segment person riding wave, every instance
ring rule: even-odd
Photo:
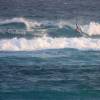
[[[76,31],[80,33],[82,33],[82,31],[80,27],[79,28],[78,24],[76,24]]]
[[[83,32],[81,28],[81,26],[80,28],[78,24],[76,24],[76,28],[75,31],[79,33],[83,36],[89,37],[89,35]]]

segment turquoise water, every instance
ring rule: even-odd
[[[94,0],[88,0],[82,1],[78,0],[74,1],[70,0],[36,0],[38,1],[30,0],[27,1],[23,0],[11,0],[13,1],[7,0],[5,1],[1,0],[0,3],[0,100],[99,100],[100,98],[100,39],[100,20],[99,22],[100,14],[100,3],[98,0],[92,1]],[[75,31],[76,27],[77,22],[81,28],[83,32],[81,33]]]
[[[0,52],[0,79],[0,94],[1,100],[28,100],[33,100],[31,99],[40,100],[59,100],[63,99],[64,100],[68,99],[71,100],[77,99],[78,100],[82,99],[83,100],[99,100],[100,96],[99,87],[100,89],[99,80],[99,76],[100,76],[99,72],[100,68],[99,69],[100,60],[99,62],[100,56],[100,52],[92,51],[81,51],[73,49],[58,49],[54,50],[44,50],[40,51],[24,52]]]

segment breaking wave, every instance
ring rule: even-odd
[[[72,31],[77,35],[75,32],[75,28],[76,28],[75,24],[74,24],[71,22],[63,20],[56,21],[46,20],[38,21],[34,20],[21,17],[19,17],[17,18],[8,19],[4,20],[0,20],[0,26],[4,25],[17,23],[21,24],[21,23],[25,25],[26,29],[26,31],[33,31],[37,29],[37,30],[41,29],[40,31],[44,30],[43,29],[48,32],[48,30],[50,34],[50,31],[53,35],[54,34],[58,35],[58,32],[61,31],[66,30],[64,31],[66,36],[66,34],[69,34],[69,32],[73,32]],[[81,28],[83,32],[89,35],[89,36],[100,35],[100,24],[96,22],[90,22],[89,24],[85,25],[80,25]],[[60,32],[60,34],[63,34],[63,32]],[[18,30],[17,28],[16,26],[16,30]],[[2,29],[1,27],[0,29]],[[5,29],[4,27],[3,29]],[[21,32],[20,34],[22,34]],[[53,31],[55,32],[52,32]],[[27,32],[26,33],[27,35]],[[40,33],[41,35],[41,32]]]
[[[75,31],[76,25],[69,22],[61,20],[59,21],[47,21],[49,20],[41,21],[36,21],[31,19],[27,19],[22,17],[19,18],[15,18],[3,20],[0,21],[0,51],[30,51],[34,50],[49,49],[66,48],[67,48],[86,49],[100,50],[100,29],[100,24],[96,22],[90,22],[89,24],[85,25],[80,25],[81,28],[84,34],[85,33],[90,37],[84,37],[84,35]],[[5,24],[6,25],[10,26],[10,24],[15,24],[13,23],[24,24],[26,27],[26,29],[22,29],[20,32],[17,26],[13,31],[11,29],[9,32],[4,30],[6,30]],[[95,36],[99,37],[99,38],[94,38],[94,36]],[[1,26],[3,26],[4,25],[3,29]]]
[[[98,39],[84,38],[85,37],[77,38],[54,38],[43,36],[45,37],[39,38],[34,38],[29,40],[24,38],[19,38],[21,39],[16,38],[10,39],[6,39],[0,40],[0,51],[30,51],[37,50],[48,49],[52,49],[67,48],[73,48],[85,50],[90,49],[96,50],[100,50],[100,40]]]
[[[26,29],[30,31],[32,28],[33,27],[40,26],[40,23],[36,21],[34,21],[21,17],[19,18],[15,18],[3,20],[0,21],[0,25],[2,25],[14,23],[23,23],[26,27]]]

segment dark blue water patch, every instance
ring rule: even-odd
[[[1,100],[33,100],[31,99],[40,100],[67,100],[65,99],[72,100],[81,100],[79,99],[84,100],[99,100],[100,96],[99,91],[91,92],[90,93],[88,92],[78,94],[76,93],[70,93],[64,92],[50,91],[32,91],[30,92],[20,92],[6,93],[0,93]]]
[[[29,39],[40,38],[44,36],[42,35],[46,35],[41,33],[39,35],[37,31],[37,33],[32,31],[33,32],[29,32],[26,30],[12,30],[14,29],[7,31],[9,30],[5,30],[5,33],[4,31],[0,33],[0,39],[12,39],[16,38],[17,39],[22,39],[20,38],[31,40]]]
[[[15,22],[11,22],[13,23],[5,23],[0,25],[0,29],[25,29],[26,25],[25,27],[25,24],[24,24],[20,22],[21,23]]]
[[[18,30],[14,29],[8,30],[9,29],[5,30],[0,30],[3,32],[0,32],[0,39],[6,39],[19,38],[17,39],[21,38],[25,38],[30,39],[34,37],[38,37],[35,35],[30,33],[28,34],[27,30]]]

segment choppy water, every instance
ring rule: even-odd
[[[78,0],[75,1],[71,0],[30,0],[24,1],[26,0],[5,0],[7,1],[1,0],[0,3],[0,100],[99,100],[100,98],[100,66],[99,68],[100,62],[100,20],[99,22],[100,14],[100,6],[99,8],[100,3],[98,0],[92,1],[94,0],[86,0],[82,1]],[[83,32],[82,34],[75,31],[76,26],[74,25],[77,23],[79,24]]]

